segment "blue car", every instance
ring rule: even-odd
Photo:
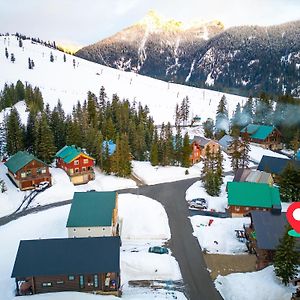
[[[148,252],[160,254],[168,254],[169,252],[169,250],[167,248],[158,246],[153,246],[155,247],[150,247],[148,250]]]

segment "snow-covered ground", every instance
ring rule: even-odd
[[[66,112],[71,113],[72,107],[78,100],[83,101],[87,96],[89,90],[98,95],[101,86],[103,85],[109,98],[116,92],[122,98],[126,98],[131,102],[136,101],[148,106],[156,124],[169,121],[173,124],[176,102],[180,103],[185,96],[188,96],[191,104],[191,116],[199,115],[204,122],[209,117],[214,119],[218,103],[224,93],[169,83],[139,75],[127,72],[117,70],[94,63],[66,54],[67,61],[63,62],[63,53],[38,44],[32,44],[30,40],[23,41],[23,48],[19,47],[18,42],[14,36],[6,37],[0,36],[0,59],[0,67],[2,71],[0,74],[0,89],[2,89],[5,83],[14,83],[18,80],[40,87],[44,98],[44,103],[49,103],[52,108],[57,104],[57,100],[60,99]],[[247,99],[235,95],[225,94],[228,102],[228,108],[230,117],[235,109],[238,102],[244,103]],[[5,48],[7,48],[9,53],[14,53],[16,60],[14,64],[4,56]],[[28,56],[34,61],[35,66],[33,70],[28,69]],[[54,58],[54,63],[50,62],[50,54],[52,51]],[[76,62],[73,68],[73,58]]]
[[[286,287],[282,284],[280,282],[276,276],[275,277],[273,266],[270,266],[260,271],[245,273],[236,273],[224,276],[218,276],[215,281],[216,288],[217,288],[222,296],[226,300],[248,300],[252,299],[263,300],[291,300],[291,293],[295,291],[295,287],[290,286]]]
[[[96,168],[95,171],[95,180],[83,185],[74,186],[70,181],[68,176],[62,169],[54,168],[49,168],[52,175],[52,186],[37,196],[30,205],[29,207],[34,207],[40,205],[45,205],[50,203],[73,199],[74,192],[93,190],[100,191],[109,191],[127,188],[136,188],[136,183],[132,180],[109,175],[105,175]],[[7,190],[5,193],[0,193],[0,217],[10,214],[16,210],[22,202],[24,196],[29,194],[31,191],[20,191],[11,181],[6,174],[7,170],[6,166],[0,161],[0,177],[5,183]]]
[[[187,189],[186,194],[186,200],[189,201],[196,198],[202,198],[206,199],[208,206],[207,210],[213,210],[219,212],[225,212],[225,208],[227,207],[227,202],[228,204],[227,197],[226,186],[228,182],[233,180],[233,176],[225,176],[224,181],[224,182],[221,188],[221,192],[220,196],[216,197],[213,197],[207,194],[204,187],[203,188],[203,183],[200,181],[195,182],[194,184]]]
[[[236,237],[235,230],[243,230],[243,225],[246,224],[246,225],[250,224],[250,218],[216,218],[205,216],[194,216],[190,217],[194,232],[194,236],[197,237],[199,243],[202,249],[207,251],[208,253],[225,254],[245,254],[247,250],[246,244],[244,242],[240,242]],[[211,226],[209,224],[210,220],[212,220]]]
[[[183,294],[169,291],[161,291],[154,292],[149,289],[135,288],[128,287],[128,280],[148,279],[159,280],[177,280],[181,279],[179,267],[174,257],[169,254],[160,255],[148,253],[149,246],[157,245],[161,245],[170,237],[167,216],[162,206],[157,202],[149,198],[127,194],[128,195],[120,195],[119,202],[119,214],[123,221],[121,257],[121,267],[123,290],[123,298],[135,300],[144,299],[174,299],[174,295],[179,299],[186,299]],[[22,239],[55,238],[62,238],[67,237],[66,223],[70,205],[65,206],[26,216],[0,227],[0,237],[1,241],[5,241],[5,247],[0,247],[0,283],[1,299],[10,300],[15,299],[14,294],[15,285],[14,280],[10,278],[19,242]],[[78,299],[82,300],[95,299],[105,299],[109,300],[118,298],[110,296],[94,296],[82,293],[72,293],[67,292],[61,293],[33,296],[32,299],[39,300],[49,299],[54,300]],[[132,217],[132,212],[136,212],[140,215],[138,219]],[[157,223],[157,227],[152,225]]]
[[[253,162],[258,163],[260,162],[263,155],[268,156],[283,158],[288,158],[286,155],[275,152],[252,144],[250,146],[250,150],[249,154],[250,158]]]

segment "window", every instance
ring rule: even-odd
[[[26,178],[26,173],[25,172],[21,172],[21,178]]]
[[[74,171],[73,173],[73,169],[70,169],[69,171],[71,176],[72,174],[73,176]]]
[[[82,167],[82,171],[85,172],[86,171],[86,167]]]
[[[236,211],[240,211],[240,207],[236,207]]]
[[[47,170],[45,169],[47,168],[42,168],[41,173],[44,174],[45,174]]]
[[[88,159],[84,159],[83,162],[84,164],[88,164]]]
[[[69,275],[68,278],[69,281],[71,281],[75,280],[75,276],[73,275]]]
[[[64,281],[60,280],[62,281],[58,281],[55,283],[60,284],[64,284]]]
[[[79,168],[75,168],[75,173],[79,173]]]
[[[75,160],[74,163],[74,165],[79,165],[79,160]]]
[[[74,227],[73,231],[76,232],[76,229]]]
[[[95,288],[98,288],[99,287],[98,276],[96,273],[94,276],[94,284]]]
[[[84,276],[82,275],[79,276],[79,282],[81,290],[82,289],[84,288]]]
[[[52,283],[50,282],[43,282],[42,285],[42,287],[51,287],[52,285]]]
[[[28,175],[26,176],[31,176],[31,170],[29,170],[31,169],[27,170],[26,174]]]

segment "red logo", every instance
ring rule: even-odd
[[[288,223],[289,223],[294,230],[290,230],[289,233],[289,235],[296,237],[300,237],[300,202],[294,202],[288,207],[286,215]]]

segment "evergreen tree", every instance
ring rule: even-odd
[[[63,61],[66,62],[66,54],[64,53],[63,57]]]
[[[9,56],[9,54],[7,48],[5,48],[5,54],[7,60]]]
[[[228,147],[228,151],[231,161],[231,166],[234,172],[235,173],[240,166],[241,164],[241,150],[240,152],[241,143],[238,135],[234,134],[233,139],[229,146]]]
[[[51,114],[49,124],[54,136],[54,143],[57,149],[61,149],[65,144],[66,146],[66,129],[65,114],[61,103],[59,99],[57,105],[58,106],[55,106]]]
[[[88,124],[94,128],[97,128],[97,113],[96,109],[97,105],[97,99],[95,95],[93,93],[89,92],[88,93],[87,111],[88,113]]]
[[[28,68],[31,69],[32,69],[32,66],[30,56],[28,59]]]
[[[11,112],[6,121],[6,125],[7,133],[6,131],[7,151],[8,155],[12,155],[21,150],[24,150],[24,129],[22,124],[21,123],[20,117],[18,112],[14,107],[11,111]]]
[[[26,137],[25,141],[26,149],[30,150],[28,151],[31,152],[35,152],[34,146],[36,145],[35,140],[35,126],[36,114],[29,112],[27,120],[26,133]]]
[[[106,101],[107,97],[104,86],[101,86],[99,96],[99,105],[101,109],[104,109],[106,106]]]
[[[180,126],[178,126],[176,127],[175,144],[174,155],[174,159],[176,163],[177,164],[178,164],[182,163],[183,149],[183,140],[181,132],[181,130]]]
[[[288,232],[292,227],[287,227],[286,231],[282,239],[281,239],[275,254],[274,261],[274,265],[275,273],[281,280],[284,285],[288,285],[289,281],[294,278],[298,274],[298,270],[299,254],[295,249],[296,242],[295,238],[289,235]]]
[[[112,171],[112,167],[111,156],[109,154],[109,147],[107,142],[105,145],[105,148],[103,152],[102,161],[103,163],[102,168],[105,173],[110,174]]]
[[[45,113],[42,113],[41,117],[38,119],[35,125],[35,152],[38,157],[47,163],[51,163],[53,159],[56,152],[56,148],[54,144],[54,139],[53,134],[50,127],[48,123],[47,117]]]
[[[208,138],[212,139],[214,134],[214,121],[210,118],[209,118],[203,123],[204,135],[207,139]]]
[[[253,113],[254,109],[253,106],[254,106],[253,102],[253,98],[251,97],[249,97],[249,98],[245,104],[243,108],[242,113],[241,124],[240,124],[242,128],[253,122]]]
[[[21,38],[19,38],[19,47],[22,48],[23,47],[23,43]]]
[[[15,58],[14,53],[11,53],[11,62],[14,63],[15,62]]]
[[[216,127],[215,125],[216,131],[217,139],[219,139],[227,133],[229,132],[229,120],[228,116],[227,103],[225,95],[223,95],[218,105],[216,115]]]
[[[23,83],[19,80],[18,80],[15,87],[17,101],[21,101],[25,99],[25,89]]]
[[[50,52],[50,62],[54,62],[54,57],[52,52]]]
[[[238,103],[236,107],[236,109],[231,120],[231,130],[235,129],[233,128],[242,129],[240,128],[242,116],[241,107],[240,103]]]
[[[250,146],[250,138],[248,134],[245,134],[242,140],[241,147],[241,160],[240,167],[243,168],[247,168],[249,166],[250,160],[250,156],[249,154],[251,149]]]
[[[190,157],[190,156],[192,152],[192,148],[190,144],[189,137],[188,133],[186,132],[183,139],[182,156],[181,166],[185,168],[189,168],[191,164]]]
[[[157,141],[154,141],[151,148],[150,157],[150,161],[152,166],[157,166],[159,162],[158,159],[158,145]]]
[[[101,132],[97,129],[92,127],[88,127],[87,134],[85,138],[85,146],[87,151],[90,155],[96,159],[96,163],[101,169],[102,167],[102,148],[103,138]]]
[[[292,148],[294,152],[294,157],[296,157],[297,153],[300,148],[300,130],[298,129],[297,129],[295,134],[290,144],[291,144]]]
[[[293,202],[300,201],[299,199],[300,191],[300,170],[294,167],[292,163],[288,163],[287,167],[284,170],[279,178],[279,180],[278,184],[280,188],[280,190],[281,200],[285,202]]]
[[[75,59],[73,59],[73,67],[75,70],[76,63]]]

